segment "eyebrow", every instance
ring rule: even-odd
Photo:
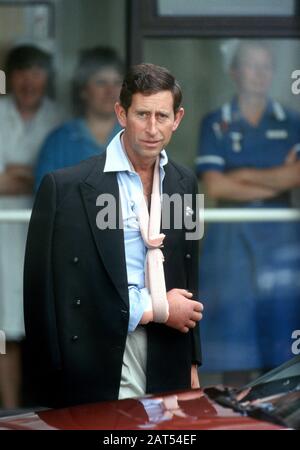
[[[140,107],[136,109],[136,112],[141,113],[141,112],[146,113],[151,113],[151,110],[149,109]],[[156,114],[161,114],[168,115],[172,112],[164,110],[163,110],[159,110],[154,113]]]

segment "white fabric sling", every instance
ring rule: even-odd
[[[143,195],[139,207],[139,211],[138,215],[141,234],[147,250],[145,265],[145,284],[149,291],[152,302],[153,318],[154,322],[164,323],[168,320],[169,312],[169,307],[167,298],[163,263],[164,257],[161,249],[165,235],[160,233],[161,215],[160,180],[160,157],[158,156],[155,163],[152,188],[150,212],[150,217],[145,197]]]

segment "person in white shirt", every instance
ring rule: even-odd
[[[48,98],[47,93],[52,81],[52,67],[50,55],[34,46],[24,45],[13,48],[9,53],[6,60],[5,70],[9,94],[0,97],[0,210],[31,208],[33,200],[33,168],[42,142],[46,136],[61,120],[61,114],[53,101]],[[24,337],[23,310],[22,306],[23,274],[23,264],[25,243],[27,228],[26,223],[0,223],[0,330],[5,332],[7,343],[7,353],[0,356],[0,406],[7,408],[15,408],[19,403],[19,394],[21,381],[20,348],[20,343]]]

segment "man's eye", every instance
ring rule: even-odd
[[[165,114],[159,114],[158,118],[161,120],[164,120],[168,118],[169,117]]]

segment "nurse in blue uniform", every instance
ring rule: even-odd
[[[48,135],[41,148],[35,171],[35,189],[37,190],[45,174],[63,168],[70,167],[92,156],[103,153],[110,141],[121,129],[116,117],[114,109],[115,104],[118,99],[122,81],[123,65],[115,50],[109,47],[96,46],[82,51],[74,74],[73,85],[73,103],[75,118],[63,124]]]
[[[300,222],[211,223],[206,230],[200,262],[200,298],[206,299],[205,307],[206,315],[202,325],[202,338],[205,343],[203,371],[246,371],[273,367],[293,357],[291,333],[300,326]],[[263,44],[254,42],[240,44],[232,61],[231,74],[237,88],[237,94],[235,98],[204,118],[201,128],[197,161],[197,171],[203,182],[207,194],[222,207],[263,208],[285,208],[290,206],[290,190],[300,185],[300,118],[298,114],[285,108],[278,101],[268,98],[268,91],[271,84],[273,69],[273,59],[269,48]]]

